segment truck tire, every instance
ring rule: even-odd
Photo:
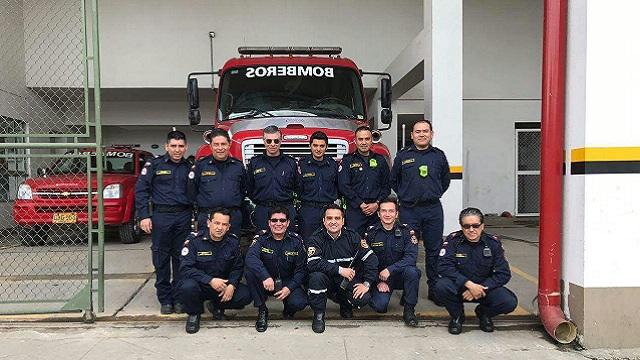
[[[142,230],[140,229],[138,220],[134,217],[132,217],[131,221],[127,223],[123,224],[118,227],[119,237],[120,235],[120,240],[122,244],[129,244],[138,243],[142,236]]]
[[[19,226],[18,231],[18,236],[20,241],[23,246],[41,246],[45,245],[48,238],[48,234],[49,230],[46,225],[36,225],[32,226]]]

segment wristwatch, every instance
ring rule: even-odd
[[[365,287],[370,288],[370,283],[368,281],[364,281],[363,284]]]

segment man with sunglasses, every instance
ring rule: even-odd
[[[270,208],[279,206],[286,207],[289,212],[291,224],[295,224],[296,212],[293,203],[294,193],[296,189],[297,162],[293,157],[283,154],[280,149],[281,143],[281,133],[277,126],[270,125],[263,130],[263,142],[265,146],[265,152],[250,159],[247,169],[248,176],[247,181],[249,199],[256,205],[253,218],[254,224],[258,230],[268,230],[268,213]]]
[[[331,204],[325,209],[323,221],[324,227],[316,231],[307,242],[307,268],[309,272],[309,303],[314,312],[312,330],[317,333],[322,333],[325,329],[325,314],[327,297],[340,304],[340,314],[342,318],[348,319],[353,317],[353,308],[358,309],[368,304],[371,298],[369,288],[376,283],[378,261],[374,253],[363,238],[353,230],[344,227],[344,210],[336,204]]]
[[[337,180],[338,166],[335,160],[330,157],[325,155],[328,145],[328,137],[323,131],[317,131],[312,134],[310,141],[311,154],[300,159],[297,176],[298,187],[301,202],[300,215],[300,229],[303,239],[308,239],[316,230],[322,226],[323,211],[326,206],[336,201],[338,197],[338,185]]]
[[[434,293],[437,300],[443,303],[451,317],[448,327],[449,333],[456,335],[461,333],[463,324],[465,320],[463,302],[475,302],[480,304],[475,308],[481,330],[491,332],[495,329],[491,318],[497,315],[510,313],[515,309],[518,303],[516,295],[505,287],[511,276],[509,265],[504,255],[504,250],[501,243],[496,236],[484,232],[484,216],[478,208],[466,208],[460,213],[459,220],[462,230],[452,233],[446,238],[440,251],[437,269],[439,278],[435,286]]]
[[[297,234],[287,230],[290,224],[288,210],[284,207],[276,207],[269,211],[269,231],[263,231],[255,237],[248,250],[246,257],[246,267],[245,276],[254,301],[254,306],[258,308],[258,319],[255,325],[257,332],[265,332],[268,327],[268,310],[266,304],[267,296],[270,295],[283,302],[283,318],[292,319],[295,313],[305,308],[308,304],[307,296],[302,286],[306,276],[306,254],[302,240]]]

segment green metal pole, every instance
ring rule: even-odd
[[[92,28],[93,58],[94,90],[95,131],[96,153],[96,159],[102,159],[102,151],[101,106],[101,101],[100,90],[101,86],[100,77],[100,64],[99,33],[98,0],[92,0],[92,18],[93,24]],[[96,160],[97,177],[98,207],[98,312],[104,312],[104,236],[103,181],[103,170],[102,161]]]

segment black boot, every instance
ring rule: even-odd
[[[174,306],[174,312],[177,314],[183,314],[184,312],[184,305],[181,303],[175,303]]]
[[[325,330],[325,321],[324,316],[325,318],[325,313],[323,312],[317,312],[313,314],[315,315],[314,316],[312,324],[312,330],[316,333],[323,333]]]
[[[171,304],[161,304],[160,313],[164,315],[172,314],[174,311],[173,305]]]
[[[282,315],[283,319],[288,320],[290,320],[294,318],[294,312],[291,312],[289,311],[285,308],[282,313]]]
[[[187,333],[192,334],[193,334],[198,332],[200,328],[200,319],[201,315],[200,314],[196,314],[194,315],[190,315],[188,316],[185,329]]]
[[[406,326],[413,327],[417,327],[418,323],[414,308],[412,307],[405,307],[403,313],[403,319]]]
[[[450,334],[457,335],[461,333],[462,331],[462,325],[464,322],[464,316],[460,316],[455,318],[451,318],[451,319],[448,325],[448,331]]]
[[[210,301],[206,303],[207,310],[213,315],[213,320],[225,320],[224,309],[220,309],[215,307],[213,303],[213,302]]]
[[[475,309],[476,316],[478,316],[480,329],[485,332],[493,332],[494,330],[494,325],[491,318],[484,313],[480,308],[478,305]]]
[[[435,295],[435,292],[430,289],[428,291],[428,300],[432,301],[436,306],[444,306],[437,298]]]
[[[258,318],[255,324],[256,330],[259,332],[263,332],[267,330],[268,326],[268,311],[265,306],[265,308],[260,308],[258,312]]]

